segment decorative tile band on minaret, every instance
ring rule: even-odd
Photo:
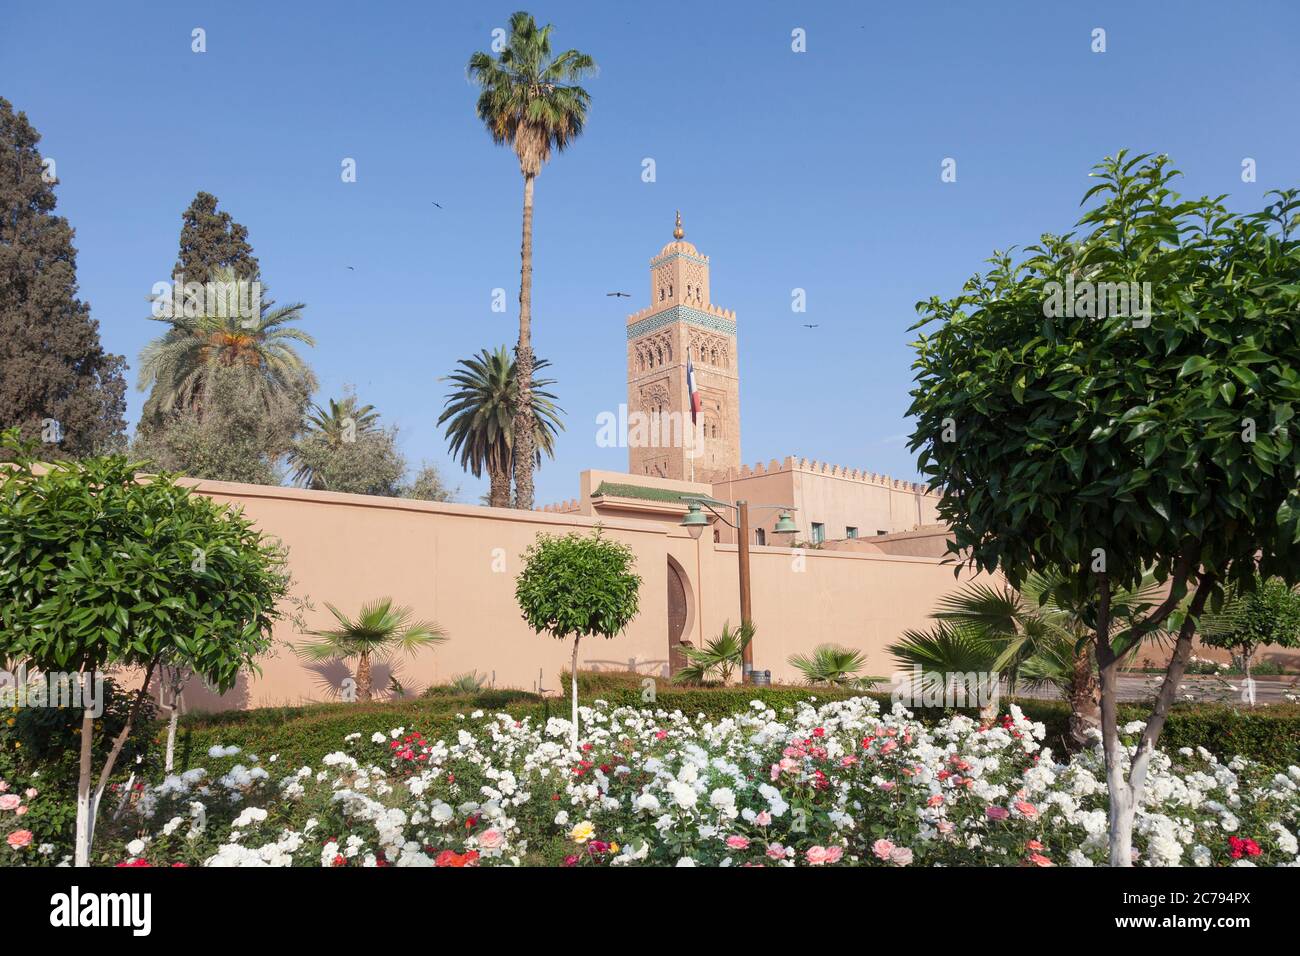
[[[627,318],[628,412],[648,416],[654,424],[650,442],[644,442],[629,428],[629,472],[636,474],[708,482],[740,466],[739,388],[736,313],[713,305],[710,294],[710,261],[686,239],[679,210],[671,240],[650,261],[650,305]],[[702,405],[694,435],[703,439],[698,444],[683,434],[691,427],[687,380],[687,356],[692,362]]]

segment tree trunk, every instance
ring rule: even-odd
[[[532,393],[534,359],[531,343],[532,240],[534,176],[525,174],[521,255],[521,280],[519,300],[519,336],[516,348],[515,370],[517,403],[513,427],[514,457],[514,508],[532,510],[534,503],[534,490],[533,479],[535,450]]]
[[[1243,696],[1250,707],[1254,707],[1256,697],[1254,689],[1251,668],[1254,647],[1248,645],[1243,647],[1242,654],[1242,664],[1244,676]]]
[[[357,692],[358,701],[369,702],[372,698],[372,687],[370,655],[368,651],[362,651],[359,655],[358,664],[356,672]]]
[[[89,708],[83,712],[80,746],[80,760],[76,810],[74,858],[74,865],[78,867],[89,867],[91,823],[92,744],[94,729],[94,719]]]
[[[496,508],[509,508],[511,501],[510,472],[508,468],[504,465],[489,468],[490,489],[489,496],[489,506]]]
[[[576,635],[572,652],[571,673],[572,727],[571,738],[571,749],[576,752],[578,748],[579,731],[578,698],[578,649],[580,637]]]
[[[174,764],[175,744],[178,726],[179,710],[179,695],[173,699],[169,721],[166,747],[165,772],[169,773],[173,770]]]
[[[1085,747],[1090,739],[1090,731],[1100,728],[1101,718],[1099,694],[1100,688],[1098,677],[1093,669],[1092,660],[1085,649],[1074,652],[1073,670],[1069,693],[1071,712],[1069,720],[1069,736],[1074,746]]]

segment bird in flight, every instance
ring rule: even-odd
[[[347,268],[352,271],[356,271],[354,267],[349,265]]]
[[[804,324],[803,327],[808,328],[818,328],[820,324]]]
[[[630,297],[630,294],[623,292],[609,292],[611,293],[606,293],[607,297]]]

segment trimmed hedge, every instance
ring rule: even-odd
[[[524,691],[489,690],[467,695],[444,695],[389,702],[326,704],[190,715],[182,719],[176,758],[180,769],[203,765],[209,746],[233,744],[264,758],[278,752],[281,760],[315,766],[325,754],[342,748],[344,736],[358,731],[367,737],[400,726],[419,731],[432,739],[453,737],[467,715],[476,710],[544,720],[551,715],[567,716],[568,674],[562,676],[563,699],[549,700]],[[1300,762],[1300,705],[1275,705],[1248,710],[1209,704],[1175,704],[1159,741],[1162,750],[1202,746],[1222,757],[1243,756],[1278,768]],[[681,686],[656,679],[653,703],[644,700],[646,678],[626,673],[579,672],[579,696],[586,703],[600,698],[614,705],[673,710],[715,721],[744,710],[757,698],[777,711],[811,699],[819,702],[868,695],[887,708],[892,705],[888,694],[802,686],[743,687],[733,686]],[[1063,751],[1069,712],[1064,702],[1019,697],[1015,701],[1030,719],[1045,723],[1048,743],[1057,752]],[[1120,723],[1146,718],[1150,707],[1128,703],[1120,706]],[[921,720],[937,720],[947,712],[939,709],[913,708]]]

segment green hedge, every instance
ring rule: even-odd
[[[561,679],[565,698],[546,700],[525,691],[490,690],[468,695],[446,695],[390,702],[307,705],[187,716],[182,722],[178,745],[179,767],[203,766],[209,746],[234,744],[263,757],[278,752],[282,761],[314,765],[326,754],[342,747],[344,736],[358,731],[367,736],[400,726],[419,731],[432,739],[453,737],[463,722],[458,716],[481,710],[543,720],[553,714],[568,715],[569,678]],[[1181,747],[1203,746],[1220,757],[1244,756],[1279,768],[1300,761],[1300,705],[1274,705],[1247,711],[1221,705],[1176,704],[1161,735],[1161,748],[1172,753]],[[801,686],[745,687],[687,687],[656,680],[654,703],[643,701],[644,678],[632,674],[579,672],[579,696],[586,704],[599,698],[615,705],[674,710],[714,721],[747,709],[755,698],[779,711],[807,700],[825,701],[859,695],[853,691]],[[1024,698],[1015,701],[1030,719],[1045,723],[1048,744],[1059,753],[1063,748],[1069,713],[1064,702]],[[1120,722],[1146,718],[1150,708],[1128,703],[1120,707]],[[915,709],[919,718],[932,722],[947,712],[935,709]],[[888,694],[870,693],[885,708],[891,706]]]

